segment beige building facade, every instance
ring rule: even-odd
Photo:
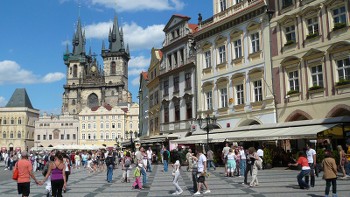
[[[115,106],[113,107],[109,105],[100,106],[92,108],[84,108],[79,114],[79,125],[80,132],[78,141],[79,145],[95,145],[100,146],[113,147],[117,144],[130,139],[131,135],[135,138],[139,135],[138,126],[138,120],[139,108],[137,103],[131,103],[133,104],[122,106]]]
[[[79,122],[78,118],[67,113],[62,115],[57,116],[51,115],[47,115],[45,112],[35,123],[35,131],[34,140],[35,148],[46,147],[53,147],[57,145],[78,145],[79,126]]]
[[[217,125],[221,128],[232,128],[256,124],[276,123],[276,114],[274,98],[272,87],[269,24],[269,17],[267,13],[265,1],[255,0],[231,1],[213,0],[214,10],[213,16],[205,20],[199,17],[199,26],[198,30],[194,35],[196,41],[197,57],[196,63],[198,86],[197,88],[198,116],[205,117],[208,115],[217,117]]]
[[[276,11],[275,16],[271,21],[272,53],[274,80],[274,89],[278,103],[278,122],[287,122],[301,120],[322,119],[343,116],[350,116],[350,28],[350,2],[339,0],[317,0],[297,1],[275,0],[273,5]]]
[[[0,133],[1,131],[0,146],[2,151],[6,150],[10,151],[21,150],[30,150],[34,145],[34,126],[35,122],[39,117],[39,110],[33,108],[33,107],[25,89],[21,88],[15,90],[10,100],[5,107],[0,107]]]

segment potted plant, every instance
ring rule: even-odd
[[[295,42],[294,40],[288,40],[285,44],[284,46],[288,46],[296,43]]]
[[[310,39],[318,36],[318,33],[312,33],[308,35],[307,34],[306,39]]]
[[[345,26],[346,28],[346,23],[335,23],[333,29],[333,31],[344,28]]]
[[[340,86],[350,84],[350,80],[344,79],[340,79],[339,82],[336,82],[335,86],[338,86],[336,87]]]
[[[323,89],[323,87],[318,85],[315,85],[311,87],[310,86],[309,91],[311,91],[321,89]]]
[[[287,95],[290,95],[299,93],[299,90],[289,90],[287,93]]]
[[[272,150],[267,148],[264,148],[264,154],[263,161],[265,165],[265,167],[264,165],[265,169],[271,169],[272,167],[272,161],[273,159]]]

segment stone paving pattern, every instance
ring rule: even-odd
[[[295,197],[304,196],[319,197],[324,196],[325,182],[321,177],[317,177],[315,187],[308,190],[299,190],[296,178],[298,171],[286,170],[283,168],[275,168],[267,170],[261,170],[258,172],[259,186],[251,188],[246,185],[242,185],[243,177],[223,177],[223,168],[217,168],[217,171],[210,171],[208,182],[211,193],[200,196],[231,196],[254,197],[287,197],[291,196]],[[148,173],[148,187],[143,190],[133,190],[130,183],[121,183],[120,179],[122,174],[121,169],[114,170],[113,182],[109,184],[106,180],[106,172],[94,173],[89,173],[83,169],[76,170],[75,168],[69,178],[67,193],[63,194],[64,197],[100,197],[123,196],[129,197],[156,196],[162,197],[165,196],[171,196],[175,189],[172,183],[171,167],[169,165],[169,172],[164,174],[162,165],[153,165],[154,168],[152,173]],[[12,171],[4,171],[2,166],[0,173],[0,196],[13,197],[18,197],[16,182],[11,179]],[[192,187],[191,172],[182,171],[187,167],[182,167],[181,176],[178,182],[185,192],[180,196],[193,196]],[[337,180],[338,197],[350,197],[350,186],[349,188],[350,179],[346,180]],[[44,186],[37,186],[32,180],[31,188],[31,192],[30,196],[37,197],[47,196],[46,195]],[[34,173],[39,180],[44,179],[40,172]]]

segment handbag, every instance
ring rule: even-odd
[[[14,168],[12,179],[14,180],[18,180],[19,175],[18,166],[16,162],[15,170]]]

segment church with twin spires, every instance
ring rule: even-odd
[[[103,60],[103,66],[100,66],[96,59],[96,55],[92,54],[91,49],[86,53],[85,43],[86,45],[85,32],[82,28],[80,17],[78,20],[76,30],[73,36],[72,43],[73,48],[71,53],[68,48],[68,45],[63,57],[65,64],[67,68],[66,73],[66,83],[64,87],[62,110],[63,115],[64,114],[78,115],[85,107],[93,108],[99,106],[103,106],[107,105],[114,106],[122,104],[131,103],[131,94],[128,90],[128,62],[130,59],[130,54],[128,45],[125,47],[122,28],[119,28],[117,17],[114,17],[113,26],[109,31],[108,42],[108,49],[103,42],[102,45],[101,56]]]

